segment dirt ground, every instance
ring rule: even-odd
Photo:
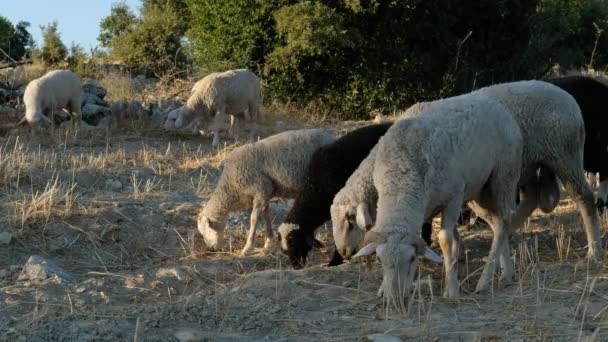
[[[210,139],[198,136],[169,134],[148,125],[134,123],[131,127],[78,136],[60,130],[49,135],[32,137],[26,128],[0,136],[0,233],[9,233],[13,241],[0,243],[0,341],[308,341],[395,341],[400,340],[427,341],[608,341],[608,273],[605,266],[588,265],[584,259],[586,242],[577,210],[566,197],[552,214],[535,213],[527,225],[510,242],[518,270],[517,283],[495,285],[490,293],[472,294],[491,236],[487,226],[461,230],[466,250],[458,268],[464,296],[456,300],[441,298],[442,265],[421,263],[420,277],[431,280],[412,295],[406,312],[387,311],[375,294],[381,282],[381,264],[373,260],[326,268],[332,250],[331,228],[322,226],[318,234],[326,247],[314,252],[307,268],[293,271],[281,252],[262,253],[261,229],[256,254],[241,259],[237,255],[244,242],[249,212],[236,213],[228,220],[229,252],[208,253],[195,228],[195,215],[212,190],[219,175],[217,165],[236,145],[230,138],[220,151],[211,151]],[[42,282],[18,279],[22,268],[32,254],[49,259],[71,275],[70,279],[51,278]],[[276,119],[261,127],[262,136],[304,125]],[[288,211],[289,201],[277,201],[271,206],[276,228]],[[332,127],[342,133],[365,122],[351,122]]]

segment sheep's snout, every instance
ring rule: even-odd
[[[205,242],[209,249],[216,251],[223,250],[223,226],[219,223],[210,220],[209,218],[203,216],[199,218],[197,223],[199,232],[201,233]]]

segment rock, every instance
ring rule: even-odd
[[[105,188],[108,190],[116,192],[120,192],[121,191],[123,187],[122,183],[118,180],[107,179],[105,183]]]
[[[403,341],[399,338],[394,336],[383,334],[378,334],[380,333],[376,334],[367,335],[367,339],[370,341],[377,342],[399,342]]]
[[[34,281],[43,281],[49,279],[55,280],[60,283],[72,281],[73,276],[49,260],[37,255],[31,255],[18,278],[19,281],[23,281],[27,280]]]
[[[120,119],[147,119],[152,115],[151,110],[140,101],[134,101],[125,100],[121,101],[118,101],[112,104],[110,108],[111,109],[112,115]]]
[[[112,111],[107,107],[101,106],[96,104],[86,103],[81,110],[82,115],[82,119],[90,124],[96,125],[99,120],[103,117],[112,115]],[[96,117],[100,117],[99,118],[95,120]]]
[[[176,268],[160,268],[156,273],[156,277],[159,278],[173,277],[180,281],[184,279],[185,277],[185,273],[183,270]]]
[[[172,202],[192,202],[190,203],[199,202],[200,198],[190,192],[173,192],[168,195],[168,200]]]
[[[4,280],[7,279],[8,275],[8,271],[5,269],[0,269],[0,280]]]
[[[94,83],[95,82],[88,82],[82,85],[83,92],[95,95],[96,96],[101,99],[104,99],[107,93],[106,89]]]
[[[100,98],[96,95],[91,93],[84,93],[82,99],[81,106],[83,106],[86,104],[92,104],[99,105],[105,107],[109,107],[109,104],[104,100]]]
[[[205,338],[204,334],[203,334],[199,331],[192,329],[182,329],[174,333],[174,337],[180,342],[194,342],[203,341]]]
[[[12,241],[14,237],[12,233],[8,232],[0,232],[0,245],[9,245]]]

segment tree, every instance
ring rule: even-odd
[[[132,29],[136,21],[136,17],[126,3],[124,1],[118,2],[112,4],[110,15],[103,19],[100,24],[100,33],[97,39],[103,47],[110,47],[112,41],[117,37],[124,33],[130,32]]]
[[[145,15],[137,19],[131,30],[123,33],[113,39],[110,44],[112,56],[124,62],[137,72],[148,74],[161,73],[175,67],[181,67],[186,59],[182,49],[179,16],[171,7],[159,7],[153,6],[146,10]]]
[[[28,30],[30,23],[25,21],[19,21],[15,26],[15,30],[14,34],[11,38],[10,42],[11,46],[11,57],[16,60],[30,57],[34,44],[33,38],[32,37]]]
[[[0,48],[6,53],[10,53],[10,40],[14,33],[14,29],[12,24],[7,18],[0,16]],[[0,59],[4,59],[7,57],[0,53]]]
[[[68,52],[66,47],[62,41],[61,42],[61,37],[58,31],[58,25],[57,21],[52,22],[47,25],[42,25],[41,28],[43,36],[43,45],[40,52],[40,58],[44,64],[49,65],[56,65],[61,62],[66,58]]]
[[[298,1],[272,0],[233,0],[229,1],[199,0],[187,0],[191,18],[186,36],[190,41],[192,45],[193,56],[197,63],[209,69],[226,69],[234,67],[247,67],[257,70],[259,65],[264,65],[266,55],[272,51],[278,40],[275,30],[273,12],[285,5]]]

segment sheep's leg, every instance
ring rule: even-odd
[[[266,226],[266,237],[264,247],[265,250],[272,250],[275,246],[275,242],[272,225],[272,220],[271,218],[269,205],[268,204],[265,208],[263,213]]]
[[[234,131],[236,118],[235,115],[231,114],[230,117],[230,121],[229,134],[232,136],[234,136]]]
[[[440,246],[442,250],[444,258],[445,276],[446,284],[443,295],[446,297],[459,297],[459,286],[457,265],[460,247],[458,234],[454,230],[459,216],[462,203],[462,194],[454,199],[446,206],[442,212],[441,225],[441,230],[438,235]]]
[[[600,222],[597,210],[595,204],[594,194],[589,187],[586,181],[582,167],[579,163],[571,162],[573,163],[559,165],[559,168],[556,167],[556,174],[562,181],[566,190],[577,205],[581,214],[583,221],[587,237],[588,247],[587,257],[590,259],[600,261],[604,253],[601,245],[600,230]],[[582,160],[582,158],[574,158],[571,160]]]
[[[497,257],[504,253],[504,248],[503,241],[505,237],[505,229],[503,220],[486,210],[479,210],[479,207],[475,209],[477,214],[486,220],[490,226],[493,232],[493,238],[487,260],[486,264],[484,266],[481,277],[480,277],[475,291],[479,292],[487,290],[490,286],[493,277],[495,273]]]
[[[511,229],[515,230],[520,228],[532,213],[536,209],[538,205],[538,197],[539,193],[538,190],[537,185],[534,180],[531,180],[522,186],[520,194],[520,202],[513,217],[512,218]]]
[[[250,102],[248,108],[248,112],[249,116],[248,120],[251,124],[250,135],[251,140],[255,141],[255,137],[258,133],[258,126],[259,122],[261,119],[261,113],[258,105],[254,103]]]
[[[72,125],[75,127],[80,127],[81,116],[81,112],[80,99],[76,100],[71,100],[69,105],[70,107],[70,113],[72,117],[73,123]]]
[[[217,111],[215,116],[214,119],[212,130],[213,130],[213,134],[212,147],[214,148],[218,146],[220,142],[220,136],[219,132],[222,121],[225,117],[225,113],[222,111]]]
[[[265,209],[268,205],[266,200],[262,199],[259,195],[255,197],[253,202],[253,206],[250,219],[250,226],[245,245],[241,252],[241,256],[244,256],[248,254],[253,251],[255,244],[255,236],[258,219]]]

